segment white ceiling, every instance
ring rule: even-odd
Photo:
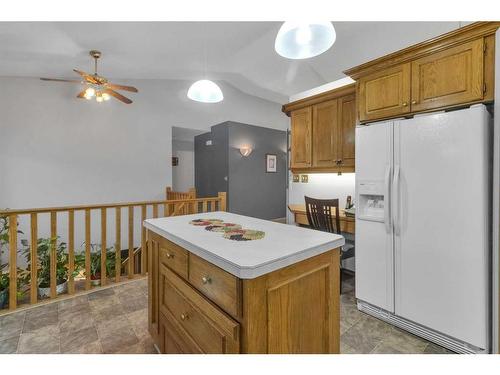
[[[62,23],[46,22],[0,22],[0,76],[35,77],[57,77],[74,78],[73,67],[90,72],[93,68],[88,52],[91,48],[103,51],[99,71],[103,76],[116,79],[177,79],[196,80],[205,77],[205,60],[207,69],[207,77],[214,80],[222,80],[249,94],[280,103],[286,102],[289,96],[343,77],[342,70],[409,45],[457,28],[461,24],[454,22],[333,22],[337,32],[337,41],[329,51],[312,59],[295,61],[282,58],[274,50],[274,38],[282,22],[66,22]]]

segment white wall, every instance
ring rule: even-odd
[[[73,84],[46,82],[33,78],[0,78],[0,207],[19,208],[87,204],[141,200],[164,199],[164,188],[172,183],[171,150],[171,126],[208,130],[211,125],[230,120],[281,129],[286,129],[287,121],[278,104],[245,94],[229,85],[219,82],[224,94],[224,102],[216,104],[202,104],[186,99],[186,93],[191,82],[170,80],[116,80],[117,82],[136,86],[140,93],[127,95],[135,102],[129,106],[113,100],[102,104],[75,98],[79,87]],[[65,217],[60,217],[59,233],[65,237],[66,230]],[[40,229],[41,235],[48,230],[47,218],[41,218]],[[99,221],[95,219],[96,228],[92,227],[93,239],[99,238]],[[124,238],[122,242],[126,243],[126,219],[122,218]],[[111,242],[114,225],[111,221],[108,225]],[[82,218],[77,216],[75,226],[81,225]],[[135,215],[138,221],[141,215],[136,211]],[[141,236],[136,232],[136,240]],[[82,239],[77,237],[76,244]]]
[[[194,141],[186,141],[173,139],[172,144],[172,157],[178,157],[178,165],[172,167],[172,186],[174,191],[186,191],[195,186],[194,183]]]

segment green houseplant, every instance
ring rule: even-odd
[[[61,294],[67,292],[67,282],[69,277],[68,262],[68,254],[65,252],[67,247],[65,242],[60,242],[58,237],[51,238],[40,238],[37,242],[37,263],[38,294],[41,298],[50,296],[50,257],[51,247],[55,245],[56,253],[56,293]],[[31,255],[29,247],[25,246],[24,250],[24,255],[29,265],[28,269],[32,268]],[[75,277],[78,273],[78,269],[73,272]],[[29,279],[29,273],[27,277]]]
[[[92,285],[100,285],[101,273],[101,244],[90,244],[91,249],[90,258],[90,277]],[[112,277],[115,275],[116,259],[114,247],[107,247],[106,250],[106,261],[105,265],[106,269],[106,276]],[[81,252],[75,256],[75,263],[78,269],[82,269],[85,270],[85,252]]]

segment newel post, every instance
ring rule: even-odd
[[[219,203],[219,210],[222,211],[226,211],[227,203],[227,193],[225,192],[220,192],[218,193]]]

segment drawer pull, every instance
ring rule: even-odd
[[[180,315],[180,319],[183,321],[187,320],[188,318],[189,320],[189,315],[186,313],[184,313]]]
[[[169,253],[166,253],[166,255],[167,259],[171,259],[174,258],[174,255]]]
[[[205,276],[203,277],[202,278],[202,282],[203,284],[207,284],[211,283],[212,280],[211,279],[209,276]]]

